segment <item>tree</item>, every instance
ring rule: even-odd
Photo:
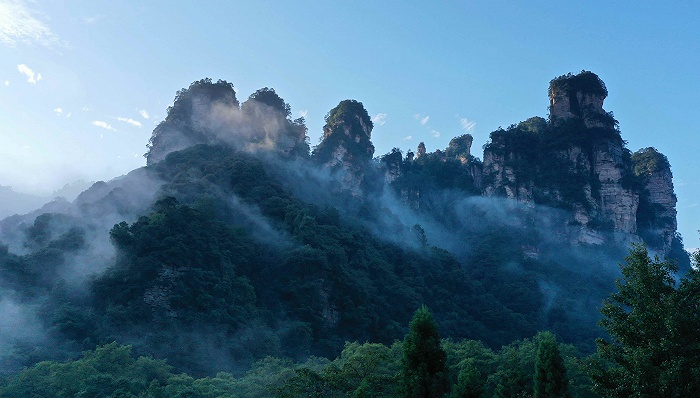
[[[535,365],[534,386],[534,398],[559,398],[568,397],[568,382],[566,376],[566,369],[562,358],[560,354],[556,340],[553,334],[549,332],[545,332],[538,335],[539,339]]]
[[[403,373],[403,392],[405,397],[412,398],[429,398],[442,397],[449,388],[445,363],[446,353],[441,347],[436,323],[427,307],[423,305],[414,315],[409,327],[409,331],[404,340]]]
[[[485,387],[485,379],[475,364],[473,360],[469,360],[461,369],[458,376],[458,382],[453,388],[451,398],[479,398],[483,396]]]
[[[616,282],[618,292],[611,295],[601,310],[605,318],[600,323],[611,336],[611,341],[597,339],[599,360],[591,372],[596,391],[607,397],[679,397],[697,396],[700,389],[700,338],[697,331],[700,325],[698,308],[700,301],[700,277],[695,269],[680,281],[678,289],[673,275],[677,268],[672,263],[649,257],[646,247],[642,245],[633,245],[622,269],[623,278]]]

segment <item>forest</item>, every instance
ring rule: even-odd
[[[480,341],[440,339],[439,326],[426,306],[421,306],[414,314],[405,337],[390,344],[347,342],[338,356],[332,359],[312,355],[302,362],[271,356],[256,361],[248,370],[235,374],[224,372],[198,378],[179,372],[166,361],[144,356],[135,357],[132,347],[113,342],[82,353],[82,358],[66,362],[44,361],[5,379],[0,386],[0,397],[39,396],[64,397],[351,397],[537,397],[691,397],[700,393],[700,345],[698,307],[700,296],[700,272],[694,269],[678,283],[673,279],[674,264],[650,258],[645,246],[633,246],[621,269],[623,276],[617,283],[617,291],[607,299],[602,309],[601,325],[609,334],[609,338],[598,338],[596,353],[584,357],[573,345],[560,343],[552,332],[539,332],[534,337],[515,341],[494,351]],[[694,254],[695,264],[700,260],[700,251]]]
[[[638,238],[598,225],[604,244],[580,244],[561,237],[581,226],[570,220],[573,204],[584,190],[570,187],[582,181],[531,167],[547,156],[535,153],[521,163],[543,193],[552,179],[559,201],[524,203],[501,196],[484,196],[473,171],[482,161],[470,154],[471,137],[457,137],[446,150],[416,155],[397,150],[376,158],[371,140],[372,121],[360,101],[344,100],[326,116],[323,140],[311,150],[304,119],[291,119],[290,107],[272,88],[259,89],[241,104],[231,83],[203,79],[180,91],[148,143],[147,165],[113,181],[97,182],[72,202],[59,199],[29,214],[12,216],[0,221],[0,308],[8,320],[0,321],[0,397],[438,397],[629,397],[698,395],[700,375],[699,298],[698,252],[690,259],[676,233],[670,252],[660,255]],[[610,138],[623,146],[616,123],[592,130],[577,122],[552,126],[541,117],[492,133],[492,140],[523,141],[522,147],[562,149],[547,138],[592,132],[585,142],[591,148]],[[664,156],[649,148],[626,155],[637,166],[627,178],[632,187],[642,187],[651,172],[670,167]],[[650,236],[662,212],[650,203],[642,212]],[[389,179],[393,165],[399,173]]]

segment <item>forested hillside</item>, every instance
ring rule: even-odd
[[[572,396],[592,396],[586,356],[596,351],[596,339],[612,337],[597,325],[604,299],[616,290],[615,278],[630,277],[619,269],[632,242],[644,242],[671,267],[662,281],[674,292],[673,278],[688,275],[682,300],[695,300],[695,277],[675,226],[675,201],[668,160],[651,147],[634,153],[625,148],[616,121],[590,98],[576,93],[603,94],[570,82],[603,83],[591,72],[552,80],[569,102],[567,120],[535,118],[493,133],[482,160],[470,154],[471,136],[456,137],[444,151],[393,152],[376,158],[371,138],[373,123],[361,102],[346,99],[327,114],[322,143],[310,148],[304,119],[291,120],[291,108],[272,88],[259,89],[241,104],[230,82],[203,79],[180,91],[148,144],[147,166],[111,181],[96,183],[71,202],[57,200],[29,214],[9,217],[0,222],[0,339],[0,368],[6,377],[0,396],[392,396],[406,391],[406,352],[417,307],[440,329],[432,347],[446,353],[440,393],[474,388],[491,397],[539,391],[533,374],[539,353],[560,350]],[[613,349],[604,348],[600,354],[614,365],[617,358]],[[596,377],[609,389],[605,364]],[[604,323],[614,339],[618,330]],[[604,315],[615,318],[608,306]]]

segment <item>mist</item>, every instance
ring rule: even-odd
[[[421,192],[419,207],[386,179],[387,167],[378,159],[359,165],[361,194],[346,189],[347,171],[327,167],[311,154],[304,121],[291,119],[288,105],[271,90],[263,88],[240,106],[231,87],[226,83],[197,82],[179,94],[166,119],[155,128],[147,153],[148,165],[112,180],[95,182],[78,194],[84,182],[63,187],[58,196],[40,208],[0,220],[0,241],[5,251],[2,258],[0,318],[17,320],[0,333],[0,343],[10,351],[26,343],[43,347],[43,354],[65,359],[108,339],[134,345],[136,352],[168,359],[181,368],[202,375],[222,370],[241,372],[256,360],[270,354],[302,359],[310,355],[331,355],[347,340],[373,338],[389,342],[400,338],[413,306],[429,300],[455,306],[478,297],[480,304],[455,320],[456,309],[435,307],[435,314],[457,337],[489,339],[495,346],[548,328],[587,352],[600,332],[596,325],[602,300],[612,292],[626,248],[633,237],[600,232],[604,246],[573,244],[581,227],[567,224],[569,211],[496,197],[486,197],[456,189],[428,187]],[[172,302],[200,274],[227,282],[209,284],[206,291],[189,291],[191,303],[217,289],[231,287],[236,305],[193,311],[208,321],[184,322],[190,307],[174,311]],[[373,319],[373,335],[342,320],[346,296],[357,295],[365,313],[387,304],[395,308],[395,319]],[[157,248],[162,240],[153,240],[154,252],[131,252],[130,234],[138,233],[137,227],[152,228],[178,244]],[[390,264],[381,270],[348,268],[358,261],[345,253],[369,256],[353,243],[360,235],[384,258],[363,264]],[[180,246],[203,251],[206,261],[193,260],[200,267],[221,263],[198,274],[198,267],[179,264],[179,259],[159,259]],[[200,236],[185,230],[156,230],[168,218],[192,217],[193,225],[207,224]],[[491,312],[515,317],[521,322],[495,334],[487,334]],[[133,302],[111,304],[109,300],[139,288],[146,292]],[[330,236],[307,238],[300,230],[309,225],[328,232]],[[241,319],[216,318],[229,307],[239,308]],[[3,360],[15,369],[33,360],[9,356]],[[115,224],[126,235],[116,239],[109,235]],[[357,280],[380,284],[369,288],[352,284]],[[401,303],[384,302],[399,291]],[[133,278],[143,269],[142,277],[120,285],[122,279]],[[391,273],[388,291],[382,273]],[[310,301],[308,309],[293,300]],[[337,238],[327,248],[322,242]]]

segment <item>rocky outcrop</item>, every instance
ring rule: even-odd
[[[593,173],[597,175],[600,186],[599,191],[600,200],[599,207],[602,214],[602,220],[610,222],[613,230],[625,233],[633,234],[637,232],[636,215],[639,202],[639,192],[623,185],[623,177],[630,175],[629,166],[623,160],[623,148],[621,143],[607,140],[601,140],[594,145],[593,152]]]
[[[489,195],[500,195],[524,202],[551,205],[572,210],[572,225],[579,225],[579,241],[587,243],[598,241],[596,230],[613,231],[625,234],[635,234],[637,230],[636,214],[639,203],[639,191],[633,186],[631,166],[625,156],[627,152],[616,128],[616,122],[602,107],[608,91],[596,75],[590,72],[584,72],[578,75],[567,75],[552,80],[549,91],[550,107],[549,123],[533,118],[509,129],[497,131],[491,134],[491,141],[484,151],[484,194]]]
[[[371,142],[372,121],[362,103],[352,100],[345,100],[330,111],[326,118],[326,123],[323,129],[324,133],[322,141],[313,151],[312,159],[337,176],[342,185],[337,189],[348,192],[355,197],[361,197],[363,192],[365,175],[369,167],[374,151],[374,147]]]
[[[669,251],[677,229],[676,206],[677,199],[674,190],[670,165],[666,157],[653,148],[644,148],[632,154],[631,158],[635,175],[640,179],[641,191],[640,205],[637,212],[637,219],[639,231],[646,241],[651,241],[662,248],[664,252]]]
[[[482,188],[485,196],[504,196],[510,199],[516,200],[527,203],[532,203],[533,199],[533,189],[534,180],[528,175],[523,175],[517,167],[517,165],[527,161],[519,151],[510,148],[504,136],[500,135],[494,135],[490,144],[485,150],[482,171],[483,176],[482,180],[483,184]]]
[[[602,81],[595,73],[584,71],[576,75],[569,74],[553,79],[550,83],[549,93],[550,105],[550,122],[555,123],[561,123],[573,118],[581,118],[587,128],[601,127],[606,128],[614,127],[614,118],[603,109],[603,103],[608,93],[607,89]]]
[[[417,150],[415,155],[415,159],[420,159],[420,158],[425,156],[427,152],[426,153],[426,148],[424,142],[420,142],[418,145]]]
[[[256,91],[240,107],[233,87],[230,83],[220,80],[215,83],[208,79],[202,79],[191,84],[189,88],[178,91],[173,104],[168,110],[166,118],[154,129],[146,155],[148,166],[160,162],[170,153],[198,144],[225,144],[237,149],[250,152],[271,151],[281,157],[308,157],[309,147],[303,118],[292,120],[290,108],[276,93],[273,89],[265,88]]]
[[[196,144],[211,142],[216,136],[216,132],[212,129],[214,121],[210,116],[212,110],[216,108],[218,113],[222,113],[222,108],[226,108],[238,110],[239,103],[232,85],[224,81],[213,82],[209,79],[204,79],[192,83],[187,89],[178,90],[173,105],[169,107],[167,117],[154,130],[148,145],[148,151],[145,155],[147,160],[147,165],[151,165],[161,161],[170,153]],[[224,115],[220,115],[217,121],[221,120]]]
[[[384,180],[385,184],[389,184],[393,183],[396,179],[400,177],[401,173],[402,163],[403,161],[401,152],[398,148],[394,148],[391,153],[388,154],[381,157],[381,163],[383,167],[384,176]]]
[[[398,149],[383,158],[386,183],[393,184],[404,203],[414,209],[422,209],[431,199],[424,199],[433,188],[463,189],[466,193],[505,197],[534,207],[539,205],[563,209],[569,218],[563,220],[558,235],[567,237],[572,244],[602,245],[611,238],[622,244],[643,240],[651,249],[667,255],[676,235],[676,201],[668,159],[653,148],[646,148],[632,155],[626,147],[612,113],[602,108],[608,93],[604,83],[594,73],[585,71],[575,75],[569,74],[553,79],[549,87],[550,111],[549,118],[534,117],[491,133],[489,143],[484,146],[483,163],[471,155],[472,136],[467,134],[452,139],[444,151],[427,152],[424,143],[419,144],[415,158],[410,151],[402,162]],[[427,180],[428,175],[440,181]]]
[[[603,82],[592,72],[583,72],[577,75],[565,75],[551,81],[549,90],[550,106],[549,120],[533,118],[505,130],[499,129],[491,134],[491,141],[485,146],[484,155],[482,192],[488,196],[503,196],[529,204],[539,204],[567,209],[571,214],[568,234],[575,243],[602,244],[608,231],[622,240],[638,240],[637,233],[652,247],[668,252],[676,230],[675,198],[668,161],[652,149],[631,156],[620,136],[615,118],[602,108],[608,92]]]
[[[469,134],[465,134],[454,138],[449,142],[448,148],[445,151],[446,156],[457,159],[464,165],[470,162],[471,156],[471,148],[473,141],[473,137]]]

